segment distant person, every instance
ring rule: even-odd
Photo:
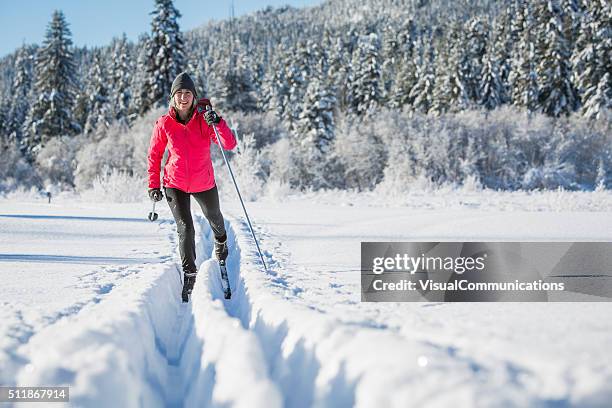
[[[183,72],[176,77],[171,88],[169,111],[157,120],[152,133],[148,155],[149,197],[155,202],[163,199],[160,182],[160,168],[165,149],[168,148],[168,157],[164,169],[163,186],[167,201],[177,225],[179,240],[179,248],[184,276],[182,296],[185,303],[193,288],[197,274],[195,244],[195,231],[190,207],[192,195],[200,206],[214,233],[214,250],[216,258],[224,263],[228,255],[227,236],[221,211],[210,153],[211,141],[218,143],[212,126],[216,125],[224,149],[231,150],[236,146],[236,139],[224,120],[213,110],[208,99],[195,100],[197,96],[194,82],[187,73]]]

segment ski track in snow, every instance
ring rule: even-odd
[[[14,340],[3,349],[12,354],[8,372],[11,384],[27,386],[36,385],[70,384],[71,403],[75,406],[193,407],[204,406],[271,407],[382,406],[603,406],[612,399],[612,372],[603,365],[609,356],[603,357],[601,368],[590,364],[577,365],[571,374],[563,361],[547,361],[547,356],[524,355],[493,347],[477,350],[487,342],[470,345],[453,340],[460,330],[476,330],[470,324],[445,326],[445,319],[463,318],[472,308],[436,302],[408,306],[413,325],[431,330],[416,334],[392,305],[364,305],[356,311],[354,287],[336,274],[360,272],[345,265],[322,265],[329,272],[318,282],[292,265],[292,255],[268,229],[257,228],[269,271],[263,269],[246,224],[229,211],[225,213],[230,251],[228,270],[233,299],[224,300],[218,265],[212,258],[212,234],[205,219],[194,210],[199,273],[190,304],[180,302],[181,277],[174,227],[167,212],[160,217],[159,228],[175,251],[172,257],[163,257],[158,264],[116,264],[107,256],[107,264],[80,276],[74,289],[87,289],[90,296],[43,318],[45,324],[30,325],[21,310],[15,311],[16,321],[2,336]],[[338,309],[359,313],[339,319],[325,303],[312,302],[312,296],[325,296],[325,286],[339,297]],[[496,304],[480,323],[495,324],[495,310],[504,308]],[[499,343],[499,333],[480,328],[478,334]],[[607,324],[592,328],[606,341]],[[45,263],[44,257],[20,257],[24,261]],[[440,316],[436,319],[420,316],[418,308]],[[512,339],[511,327],[504,335]],[[537,341],[551,341],[545,335]],[[571,304],[557,313],[572,309]]]
[[[455,230],[467,232],[459,240],[480,239],[488,234],[495,239],[535,235],[540,239],[560,240],[568,233],[583,240],[591,236],[609,237],[610,213],[590,214],[568,214],[569,222],[559,223],[566,216],[550,214],[475,214],[444,211],[434,215],[443,219],[436,222],[431,213],[398,209],[385,225],[374,209],[370,210],[371,220],[364,209],[356,209],[366,220],[320,207],[307,208],[313,204],[308,201],[302,205],[288,205],[285,216],[277,208],[252,205],[253,214],[262,226],[258,231],[264,252],[271,247],[278,262],[273,266],[279,273],[277,290],[268,282],[267,289],[292,301],[276,308],[261,306],[261,299],[254,299],[255,309],[272,320],[282,319],[279,315],[291,316],[289,309],[299,307],[313,311],[294,323],[290,316],[286,321],[290,336],[300,336],[311,346],[321,366],[316,380],[321,380],[326,369],[338,373],[331,367],[344,366],[344,384],[352,384],[346,402],[364,406],[379,404],[391,406],[566,406],[607,406],[612,398],[612,356],[606,346],[612,341],[608,316],[609,303],[556,303],[464,304],[439,303],[413,304],[383,303],[375,304],[359,303],[359,236],[387,241],[431,234],[426,225],[439,229],[435,238],[451,239]],[[352,328],[358,329],[329,354],[325,352],[330,339]],[[313,405],[326,405],[325,385],[317,381]],[[322,328],[328,320],[332,327],[324,336],[304,328],[309,319],[317,321],[316,328]],[[242,261],[242,274],[251,289],[257,285]],[[335,219],[325,230],[310,223],[315,219],[325,225],[327,219]],[[369,361],[359,368],[359,358]],[[292,225],[290,220],[309,220]],[[378,222],[379,228],[363,227]],[[337,401],[338,393],[334,392],[330,398]],[[316,263],[321,253],[325,262]],[[379,236],[374,234],[381,229],[385,232]],[[524,225],[531,225],[528,234]],[[345,352],[352,347],[354,354]]]

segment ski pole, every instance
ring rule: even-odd
[[[266,272],[268,272],[267,267],[260,249],[258,242],[254,233],[250,219],[246,209],[240,192],[232,170],[230,165],[224,152],[223,146],[217,129],[215,124],[212,124],[213,129],[223,157],[225,163],[228,169],[237,193],[249,227],[251,233],[254,240],[261,260],[263,265]],[[206,105],[206,110],[208,111],[212,109],[210,105]]]
[[[152,207],[152,211],[149,213],[148,218],[152,222],[157,220],[158,219],[158,215],[155,211],[155,201],[153,201]]]

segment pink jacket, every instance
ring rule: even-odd
[[[202,113],[198,112],[198,107],[210,105],[209,100],[201,99],[198,103],[193,115],[186,125],[181,124],[176,118],[175,110],[170,108],[169,113],[160,117],[155,124],[151,138],[148,156],[148,168],[149,188],[160,188],[160,173],[161,163],[165,149],[168,148],[168,158],[164,168],[163,187],[174,188],[190,193],[208,190],[215,186],[214,172],[210,155],[211,141],[217,143],[213,128],[206,123]],[[224,149],[231,150],[236,146],[236,139],[224,120],[223,119],[216,125]]]

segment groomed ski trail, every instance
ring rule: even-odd
[[[217,406],[247,407],[416,406],[572,406],[601,406],[600,401],[608,401],[606,377],[594,385],[602,389],[581,389],[579,384],[559,384],[564,367],[559,368],[550,379],[539,376],[520,360],[498,353],[481,354],[449,344],[439,337],[420,336],[409,327],[392,330],[385,321],[342,321],[299,296],[300,291],[317,290],[306,286],[302,289],[291,282],[281,263],[291,255],[281,251],[274,237],[258,231],[270,270],[265,273],[245,222],[225,212],[230,251],[228,271],[233,294],[230,300],[223,299],[218,263],[210,258],[213,238],[207,220],[195,215],[196,245],[199,273],[190,303],[184,304],[180,300],[181,284],[178,256],[145,266],[118,283],[96,303],[86,306],[74,316],[64,318],[34,334],[19,352],[29,363],[16,373],[16,385],[70,385],[70,402],[76,406],[176,407]],[[159,220],[160,240],[172,243],[177,253],[174,223],[166,217]],[[595,375],[587,371],[587,379]]]
[[[283,277],[283,265],[277,261],[290,259],[290,254],[282,252],[274,237],[261,230],[257,233],[269,268],[267,275],[262,266],[246,223],[226,213],[230,255],[228,271],[234,299],[223,303],[227,314],[240,320],[243,329],[253,333],[263,349],[269,378],[278,386],[283,398],[283,405],[288,407],[385,406],[389,407],[444,406],[456,405],[489,407],[504,406],[603,406],[609,395],[604,382],[598,382],[586,393],[581,384],[570,377],[567,384],[558,383],[564,368],[552,363],[556,377],[540,376],[527,362],[497,354],[480,353],[450,345],[444,339],[411,332],[409,327],[393,331],[385,324],[365,321],[352,323],[344,322],[298,297],[302,289],[294,286]],[[211,291],[216,299],[222,299],[220,285]],[[274,254],[267,252],[265,248],[274,248]]]
[[[242,328],[240,322],[227,314],[221,300],[220,279],[217,262],[208,258],[212,252],[212,236],[206,221],[196,216],[196,248],[200,262],[198,277],[190,303],[181,303],[181,274],[176,259],[150,265],[132,280],[121,282],[99,302],[85,308],[79,313],[41,330],[19,349],[19,354],[27,358],[28,364],[17,371],[14,385],[29,386],[33,384],[70,385],[70,402],[75,406],[100,407],[114,406],[133,407],[196,407],[207,406],[260,407],[282,407],[282,398],[277,386],[268,377],[265,357],[253,333]],[[169,232],[172,221],[161,219],[160,228]]]

